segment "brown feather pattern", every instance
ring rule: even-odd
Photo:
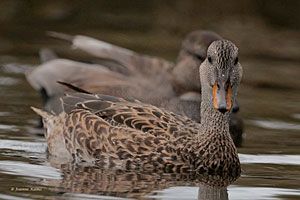
[[[230,156],[230,152],[237,152],[232,142],[229,146],[225,143],[222,144],[222,140],[231,140],[230,136],[227,138],[204,138],[208,136],[198,139],[197,134],[201,128],[199,124],[186,117],[175,114],[151,105],[145,104],[138,102],[128,102],[123,99],[104,95],[94,95],[73,93],[69,94],[62,98],[62,103],[66,114],[57,116],[59,123],[55,125],[57,129],[63,127],[63,135],[65,147],[72,157],[73,161],[79,163],[84,162],[91,163],[106,168],[111,168],[133,170],[139,169],[155,171],[182,173],[190,173],[195,172],[203,182],[213,185],[218,185],[222,186],[227,185],[236,179],[239,175],[238,166],[232,168],[232,163],[239,164],[237,160],[230,160],[226,156]],[[224,155],[219,152],[220,150],[215,146],[222,146]],[[50,154],[57,149],[49,149]],[[231,168],[236,171],[230,171]]]

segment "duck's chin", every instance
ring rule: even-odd
[[[231,110],[227,110],[226,108],[226,110],[222,110],[221,108],[221,110],[219,109],[213,108],[214,112],[221,116],[229,116],[231,112]]]

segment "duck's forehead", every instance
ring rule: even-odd
[[[232,42],[225,40],[219,40],[214,42],[209,46],[208,53],[212,55],[213,54],[217,57],[228,59],[233,57],[237,56],[238,50],[238,49]]]
[[[209,48],[208,53],[210,55],[214,58],[217,64],[220,68],[225,68],[230,65],[227,64],[234,62],[233,61],[237,56],[238,52],[238,48],[231,42],[226,40],[220,40],[212,43]]]

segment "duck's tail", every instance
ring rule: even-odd
[[[52,114],[37,108],[31,106],[31,108],[32,110],[43,118],[43,120],[47,121],[53,117],[53,115]]]
[[[42,110],[34,107],[31,107],[31,109],[43,118],[43,126],[46,130],[44,131],[44,135],[46,139],[48,148],[47,148],[49,155],[64,160],[73,158],[71,156],[71,155],[66,148],[65,144],[65,140],[63,134],[63,126],[62,119],[59,114],[58,116]]]

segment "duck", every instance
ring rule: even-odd
[[[207,57],[199,68],[201,87],[201,122],[197,123],[189,118],[137,100],[126,100],[122,98],[102,94],[78,93],[70,93],[61,98],[63,112],[56,114],[32,107],[35,112],[43,118],[44,125],[49,155],[66,162],[87,163],[105,168],[133,170],[160,171],[167,173],[194,173],[201,183],[212,186],[225,187],[234,182],[241,175],[241,167],[237,151],[229,131],[229,123],[234,101],[236,101],[238,89],[242,76],[242,67],[238,60],[238,48],[231,42],[227,40],[218,40],[211,43],[207,51]]]
[[[139,73],[145,76],[157,76],[157,73],[164,69],[168,71],[172,74],[172,79],[174,86],[179,91],[194,91],[198,92],[200,88],[200,84],[199,77],[193,72],[197,72],[200,64],[206,57],[206,50],[211,42],[222,39],[222,37],[213,31],[201,30],[196,30],[187,34],[183,40],[181,46],[176,63],[173,63],[164,59],[157,57],[141,54],[128,49],[87,36],[81,35],[69,35],[64,33],[52,32],[48,32],[48,35],[54,38],[70,42],[73,49],[78,49],[90,55],[91,55],[91,61],[93,57],[102,60],[94,61],[101,64],[106,63],[104,65],[113,71],[116,71],[127,75],[130,74],[135,75]]]
[[[127,99],[137,99],[143,102],[167,109],[178,114],[184,115],[200,123],[200,111],[201,96],[199,91],[201,90],[198,72],[198,68],[206,57],[206,52],[208,47],[213,41],[222,39],[222,37],[211,31],[196,30],[188,34],[182,42],[182,46],[175,64],[161,58],[145,55],[93,38],[87,36],[79,35],[74,36],[61,33],[53,32],[48,33],[50,36],[69,41],[75,49],[79,49],[91,55],[91,60],[95,57],[102,59],[95,63],[86,63],[57,57],[50,52],[46,50],[41,51],[40,56],[43,63],[32,70],[26,72],[26,77],[31,86],[41,94],[43,101],[46,110],[57,113],[61,112],[62,109],[59,98],[66,92],[72,92],[69,88],[63,87],[56,82],[59,81],[67,82],[94,93],[99,93],[121,97]],[[235,103],[230,122],[230,131],[236,146],[240,147],[242,143],[243,125],[243,120],[237,113],[239,106]]]

